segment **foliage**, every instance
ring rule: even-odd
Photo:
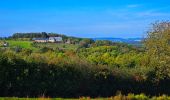
[[[21,47],[21,48],[30,49],[34,49],[36,48],[32,47],[32,42],[30,41],[23,41],[19,40],[21,41],[9,40],[4,40],[9,43],[10,48]]]
[[[27,97],[25,96],[34,97],[38,97],[39,95],[43,95],[53,97],[72,97],[89,96],[93,97],[100,96],[110,96],[116,93],[117,90],[119,90],[126,94],[130,92],[135,93],[140,93],[142,92],[151,94],[164,93],[169,93],[169,90],[165,90],[165,86],[167,89],[169,81],[165,82],[168,84],[162,84],[163,82],[155,86],[155,84],[151,82],[147,75],[152,71],[151,69],[136,67],[122,67],[120,68],[116,67],[110,68],[107,66],[99,64],[99,65],[92,64],[87,61],[83,58],[79,58],[74,51],[58,51],[48,50],[44,52],[33,52],[27,49],[23,49],[16,54],[15,51],[7,50],[0,54],[0,96],[8,96]],[[161,87],[161,89],[154,90],[158,87]]]
[[[140,53],[134,49],[127,46],[128,47],[123,47],[123,49],[120,45],[119,47],[117,46],[97,46],[99,47],[95,47],[89,48],[79,49],[78,53],[80,57],[86,58],[86,59],[92,63],[96,64],[99,65],[97,64],[109,65],[111,68],[111,66],[116,67],[135,67],[140,65],[140,61],[142,56],[143,58],[144,54]]]
[[[90,97],[110,97],[114,100],[147,100],[151,99],[155,100],[164,99],[169,99],[169,97],[164,95],[159,97],[149,97],[145,95],[156,96],[154,95],[170,94],[170,85],[169,69],[170,61],[169,36],[169,28],[170,24],[166,22],[155,24],[152,30],[148,33],[148,37],[145,41],[145,48],[140,48],[120,43],[115,43],[108,41],[95,41],[88,39],[69,37],[62,35],[52,33],[28,34],[14,34],[12,40],[4,40],[9,43],[9,47],[0,47],[0,96],[5,97],[38,97],[42,96],[47,97],[74,97],[79,98],[83,100],[87,98],[81,96]],[[46,37],[49,36],[60,36],[64,37],[65,41],[69,40],[73,44],[55,43],[34,43],[30,41],[17,40],[21,38],[25,40],[25,38],[40,37]],[[122,93],[117,94],[117,92],[117,91],[121,91]],[[133,94],[127,94],[129,93],[135,93]],[[118,94],[112,97],[110,96]]]
[[[51,98],[47,97],[49,98],[44,97],[34,98],[15,98],[17,97],[9,98],[0,98],[0,100],[169,100],[170,98],[170,97],[166,95],[158,96],[152,96],[154,97],[147,96],[144,94],[134,95],[136,94],[130,94],[130,92],[127,96],[125,95],[119,94],[111,97],[105,98],[94,98],[86,97],[74,98],[70,99],[72,98],[68,99],[70,98]]]
[[[81,40],[79,44],[80,44],[80,47],[85,47],[85,48],[89,47],[90,44],[94,43],[94,40],[90,39],[85,39]]]
[[[32,46],[36,48],[39,48],[40,49],[45,47],[50,48],[54,50],[58,49],[65,50],[76,50],[78,47],[79,46],[75,44],[74,46],[74,44],[70,44],[58,43],[33,43]]]
[[[112,45],[112,42],[107,40],[102,40],[104,41],[100,40],[97,40],[94,45],[95,46],[107,46]]]
[[[150,67],[154,67],[156,72],[157,80],[162,79],[170,77],[170,46],[170,22],[158,22],[153,24],[153,28],[148,32],[147,37],[145,41],[146,51],[147,51],[147,55],[149,55],[150,59],[149,57],[150,63],[147,65]]]

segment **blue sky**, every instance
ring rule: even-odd
[[[119,37],[123,38],[136,37],[143,37],[146,32],[150,27],[150,24],[158,20],[170,20],[170,0],[0,0],[0,36],[8,36],[16,32],[53,32],[60,33],[72,36],[85,37]]]

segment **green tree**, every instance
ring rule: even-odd
[[[166,22],[168,21],[164,22],[158,22],[154,23],[152,29],[147,33],[147,37],[144,42],[145,44],[145,48],[146,46],[147,53],[149,56],[149,65],[150,67],[154,67],[154,69],[156,73],[157,79],[161,79],[170,78],[170,22]]]
[[[79,45],[80,43],[80,47],[85,47],[85,48],[89,47],[90,44],[94,43],[94,40],[90,39],[82,39],[84,40],[80,41]]]
[[[97,40],[95,43],[96,46],[108,46],[112,45],[112,41],[104,40]]]

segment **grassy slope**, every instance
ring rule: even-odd
[[[35,49],[34,46],[33,48],[31,44],[33,43],[30,41],[19,41],[11,40],[7,40],[7,42],[8,42],[10,47],[18,47],[16,46],[23,48],[31,49]]]

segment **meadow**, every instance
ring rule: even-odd
[[[5,41],[8,42],[10,47],[17,47],[17,46],[22,48],[33,49],[32,44],[31,46],[32,42],[30,41],[22,41],[10,40]]]

